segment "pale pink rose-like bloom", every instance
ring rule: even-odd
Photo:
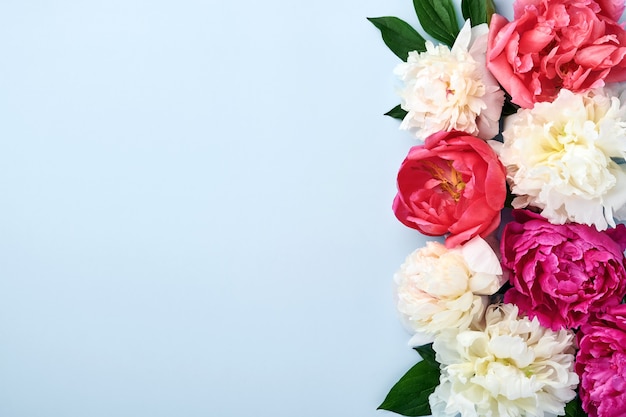
[[[405,326],[414,336],[409,343],[413,346],[419,346],[433,341],[436,334],[442,330],[450,328],[465,329],[481,321],[488,302],[488,296],[497,292],[504,283],[500,262],[495,252],[485,240],[476,237],[463,246],[449,249],[437,242],[427,242],[426,246],[415,251],[408,256],[394,277],[394,289],[397,308]]]
[[[498,134],[501,111],[504,100],[504,94],[497,82],[486,67],[486,58],[488,26],[484,24],[471,28],[468,20],[464,26],[451,49],[444,45],[434,45],[431,41],[426,42],[426,51],[421,53],[414,51],[409,53],[407,61],[398,65],[394,71],[403,82],[402,88],[398,91],[402,101],[401,107],[408,112],[399,128],[412,131],[418,138],[422,139],[440,131],[462,131],[486,139],[491,139]]]
[[[535,102],[552,101],[562,88],[575,92],[583,92],[593,88],[601,87],[607,82],[617,82],[626,80],[626,32],[616,20],[624,9],[623,3],[612,0],[595,1],[589,0],[527,0],[516,2],[514,6],[514,21],[508,22],[504,17],[494,14],[491,21],[487,58],[487,66],[506,91],[512,96],[512,101],[524,108],[532,108]]]
[[[592,316],[588,323],[584,324],[577,335],[580,348],[576,360],[576,370],[580,378],[579,391],[583,408],[590,417],[623,417],[626,413],[626,305],[622,304],[608,308],[605,311]]]

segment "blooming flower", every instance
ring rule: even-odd
[[[401,129],[413,129],[418,137],[423,138],[439,131],[459,130],[486,139],[491,139],[497,134],[504,95],[498,84],[486,68],[485,59],[488,29],[486,24],[471,28],[468,20],[459,34],[451,50],[445,45],[434,46],[431,41],[426,42],[426,51],[422,53],[410,52],[406,62],[397,66],[395,72],[404,83],[404,88],[399,92],[402,100],[401,107],[408,112],[401,125]]]
[[[538,417],[564,415],[564,405],[574,398],[578,378],[574,370],[574,358],[573,333],[568,330],[552,331],[541,326],[537,320],[518,316],[518,308],[509,304],[489,306],[485,314],[486,324],[484,331],[451,329],[441,332],[435,339],[433,347],[436,352],[436,359],[441,365],[440,384],[429,399],[433,416],[456,417],[459,413],[463,417],[503,416],[511,417],[515,416]]]
[[[556,330],[562,327],[575,328],[586,322],[592,312],[620,302],[626,291],[626,274],[623,251],[626,247],[623,237],[626,232],[626,226],[622,225],[603,233],[590,226],[578,224],[553,225],[537,214],[521,209],[513,212],[514,220],[506,225],[501,240],[502,265],[510,271],[509,280],[513,287],[505,293],[505,302],[514,303],[525,313],[531,317],[536,317],[542,325]]]
[[[575,94],[567,90],[562,90],[553,103],[537,103],[533,109],[522,109],[507,119],[503,133],[504,143],[500,152],[501,161],[507,167],[507,177],[512,186],[512,192],[520,197],[513,199],[513,206],[517,208],[532,206],[542,209],[542,215],[553,223],[560,224],[570,221],[596,226],[600,231],[616,224],[613,219],[619,209],[626,204],[626,165],[620,165],[612,158],[624,158],[626,154],[626,107],[621,106],[619,99],[602,90],[597,90],[582,94]]]
[[[496,293],[503,283],[500,262],[490,246],[483,239],[476,237],[461,247],[450,249],[436,242],[427,242],[426,246],[413,252],[406,260],[394,277],[397,307],[408,329],[416,334],[409,344],[417,346],[432,342],[435,335],[444,328],[467,329],[471,324],[481,320],[487,303],[487,296]]]
[[[532,108],[534,103],[553,100],[561,89],[581,92],[603,86],[605,82],[626,81],[626,32],[616,20],[623,10],[623,5],[613,0],[602,0],[598,2],[591,0],[519,0],[514,4],[515,18],[511,23],[500,15],[493,15],[490,25],[487,59],[487,66],[506,91],[512,96],[512,101],[525,108]]]
[[[576,370],[581,380],[579,391],[583,408],[590,417],[623,417],[626,413],[626,304],[611,307],[605,312],[594,315],[588,323],[582,326],[578,335],[580,349],[576,359]]]
[[[492,149],[485,141],[461,132],[439,132],[427,138],[424,145],[411,148],[398,173],[398,193],[393,204],[395,215],[402,223],[427,235],[435,236],[450,233],[445,246],[452,247],[463,243],[478,235],[484,237],[496,229],[500,221],[500,211],[503,207],[506,194],[505,170]]]

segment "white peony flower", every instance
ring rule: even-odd
[[[490,305],[485,314],[486,325],[484,331],[451,329],[440,333],[435,340],[433,347],[436,353],[436,359],[441,365],[440,384],[429,398],[432,414],[436,417],[483,417],[511,417],[515,416],[542,417],[564,415],[564,405],[575,397],[575,389],[579,381],[574,369],[574,333],[565,329],[556,332],[541,326],[537,319],[518,318],[518,308],[512,304]]]
[[[488,29],[486,24],[471,28],[468,20],[457,38],[451,50],[445,45],[434,46],[431,41],[426,42],[426,51],[422,53],[414,51],[409,53],[407,62],[399,64],[394,71],[405,84],[399,92],[402,101],[401,106],[408,113],[401,124],[401,129],[410,129],[419,137],[423,138],[440,131],[459,130],[486,139],[491,139],[499,132],[499,120],[504,99],[504,94],[496,80],[485,67]]]
[[[415,335],[409,343],[414,346],[419,346],[433,341],[434,337],[439,331],[450,327],[464,329],[481,320],[488,300],[487,296],[496,293],[503,283],[500,262],[488,243],[479,237],[475,237],[460,248],[448,249],[438,242],[427,242],[426,246],[413,252],[406,260],[394,277],[397,306],[406,327]]]
[[[554,102],[536,103],[533,109],[521,109],[514,115],[507,118],[503,134],[504,143],[500,151],[501,162],[507,167],[507,177],[512,187],[512,192],[518,196],[512,201],[515,208],[533,206],[542,210],[542,215],[555,224],[562,224],[569,221],[595,226],[599,231],[615,225],[614,216],[620,217],[617,211],[626,204],[626,170],[612,158],[623,159],[626,155],[626,109],[617,97],[609,95],[603,89],[577,94],[562,89]]]

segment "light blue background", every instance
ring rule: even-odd
[[[395,381],[417,360],[397,319],[391,296],[391,277],[405,257],[425,240],[396,221],[391,211],[396,171],[413,140],[382,114],[397,103],[392,70],[398,61],[387,49],[366,16],[397,15],[415,24],[411,1],[360,0],[296,2],[284,0],[225,2],[192,0],[0,1],[0,417],[274,416],[278,417],[381,416],[375,409]]]

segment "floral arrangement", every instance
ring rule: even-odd
[[[400,81],[400,105],[385,114],[401,120],[400,128],[410,131],[420,143],[410,149],[399,170],[393,210],[399,221],[425,235],[446,237],[426,244],[408,256],[394,277],[395,300],[401,319],[412,335],[410,342],[422,359],[396,383],[379,408],[410,416],[478,417],[549,416],[626,417],[626,226],[617,222],[626,220],[626,30],[619,22],[626,6],[624,0],[514,0],[512,21],[498,14],[492,0],[462,0],[461,11],[466,23],[461,27],[452,0],[414,0],[415,12],[425,32],[439,44],[426,39],[406,22],[395,17],[370,18],[388,47],[403,61],[394,70]]]

